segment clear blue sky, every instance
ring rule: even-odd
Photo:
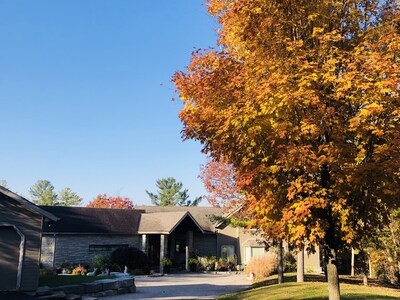
[[[198,176],[201,164],[205,163],[205,156],[200,153],[201,144],[191,141],[182,142],[180,132],[183,127],[178,117],[178,113],[182,105],[180,101],[170,101],[175,94],[170,79],[175,70],[181,70],[189,63],[191,50],[216,45],[216,21],[209,16],[202,0],[156,0],[150,1],[128,0],[70,0],[66,1],[40,0],[0,0],[0,90],[1,116],[0,179],[7,180],[9,188],[29,198],[28,189],[39,179],[49,179],[57,191],[68,186],[88,202],[101,193],[130,197],[137,204],[151,204],[144,190],[155,191],[155,179],[171,176],[184,183],[192,198],[206,193]]]

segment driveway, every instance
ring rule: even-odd
[[[133,294],[127,294],[116,296],[106,297],[102,299],[113,300],[144,299],[215,299],[216,296],[245,289],[251,284],[251,281],[247,280],[244,271],[240,274],[230,273],[190,273],[172,274],[159,277],[136,276],[135,280],[137,292]]]

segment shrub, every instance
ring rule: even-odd
[[[93,257],[92,261],[92,265],[95,269],[96,267],[98,271],[102,272],[106,270],[108,267],[108,270],[111,266],[110,261],[110,257],[108,256],[101,255],[97,255]]]
[[[294,255],[290,252],[285,252],[283,259],[284,261],[284,271],[287,272],[295,272],[297,269],[297,261]]]
[[[171,267],[172,265],[172,261],[171,259],[167,257],[163,257],[161,260],[161,265],[164,267]]]
[[[218,271],[227,271],[228,269],[228,263],[227,259],[221,258],[220,257],[218,261],[216,261],[215,266],[215,270]]]
[[[140,250],[136,248],[132,247],[120,247],[111,253],[110,260],[111,264],[113,264],[115,268],[119,267],[119,270],[123,270],[126,265],[130,270],[141,269],[145,270],[147,267],[147,255]]]
[[[264,278],[270,276],[274,271],[277,265],[277,258],[276,254],[269,252],[262,255],[256,256],[251,258],[248,263],[246,268],[246,272],[247,276],[250,276],[250,273],[253,273],[254,278],[261,279],[259,278]]]
[[[217,261],[215,256],[207,256],[205,257],[199,257],[199,264],[202,270],[203,269],[209,271],[210,271],[214,270],[216,261]]]

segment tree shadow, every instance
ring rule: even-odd
[[[391,284],[391,283],[376,279],[372,279],[368,278],[368,284],[369,286],[390,288],[395,289],[400,289],[400,286]],[[278,284],[278,278],[272,278],[271,279],[267,279],[253,283],[248,289],[252,289],[262,287]],[[345,276],[340,276],[339,282],[342,283],[357,285],[363,285],[363,279],[360,277],[352,277],[344,275]],[[325,276],[321,274],[304,274],[304,282],[326,282]],[[284,278],[285,282],[296,282],[297,278],[295,274],[285,274]],[[374,299],[372,298],[364,298],[367,299]],[[343,299],[346,299],[344,295]],[[388,299],[393,299],[389,297]],[[381,299],[386,299],[385,297]]]

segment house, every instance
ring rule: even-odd
[[[55,269],[65,262],[89,264],[95,255],[109,255],[114,250],[122,246],[132,246],[140,249],[148,255],[150,267],[161,267],[160,260],[167,255],[172,259],[177,266],[184,266],[187,253],[195,253],[200,256],[213,256],[227,258],[233,255],[237,258],[238,264],[246,264],[251,257],[266,252],[262,238],[251,231],[240,228],[224,225],[215,221],[215,216],[222,216],[220,208],[208,207],[172,207],[150,206],[138,206],[131,210],[73,207],[61,207],[41,206],[42,209],[51,213],[60,218],[59,222],[45,221],[43,228],[41,259],[42,267]],[[306,267],[313,263],[313,257],[306,258]],[[314,259],[317,269],[319,268],[319,260]]]
[[[0,291],[20,290],[21,291],[31,291],[36,289],[38,285],[39,273],[39,263],[41,243],[42,227],[43,222],[54,222],[59,219],[52,214],[35,205],[29,201],[5,188],[0,186],[0,272],[1,276],[0,285]]]

